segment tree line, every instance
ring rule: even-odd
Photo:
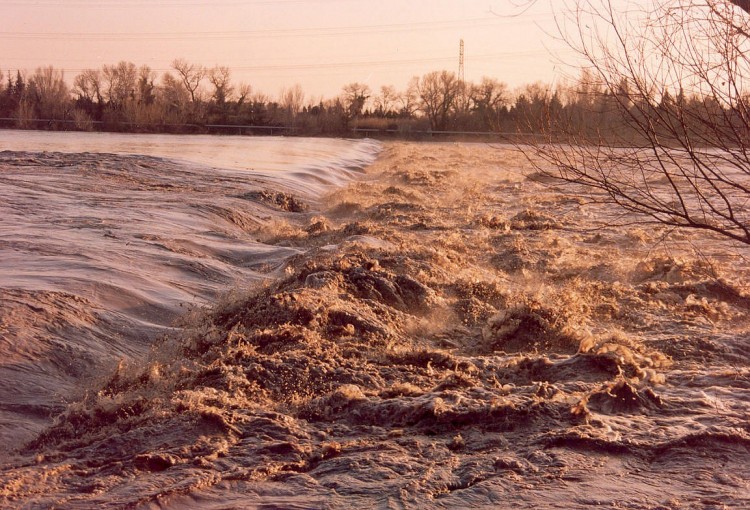
[[[584,70],[576,80],[553,87],[536,82],[513,90],[503,81],[486,77],[477,82],[462,82],[454,72],[436,71],[412,78],[404,91],[388,85],[373,91],[368,85],[354,82],[343,86],[339,95],[331,98],[307,98],[300,84],[283,88],[276,98],[254,90],[250,84],[233,82],[231,70],[223,65],[209,68],[176,58],[168,71],[160,76],[148,66],[124,61],[81,72],[68,85],[63,71],[50,66],[38,68],[31,74],[21,71],[0,73],[0,116],[5,126],[26,129],[64,129],[145,132],[232,132],[233,127],[252,126],[302,135],[350,135],[355,128],[369,134],[379,132],[405,136],[415,133],[460,132],[545,134],[563,133],[575,141],[613,139],[636,142],[639,134],[623,123],[623,107],[632,95],[627,82],[614,85],[596,79],[593,73]],[[651,91],[661,100],[655,104],[649,99],[648,107],[671,111],[677,103],[699,115],[724,115],[722,104],[710,104],[696,95],[689,96],[680,90]],[[649,115],[642,105],[629,105],[641,115]]]

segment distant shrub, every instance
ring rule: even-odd
[[[93,121],[89,115],[84,111],[79,109],[75,109],[72,113],[73,122],[76,130],[83,131],[93,131]]]

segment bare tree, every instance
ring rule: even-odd
[[[83,71],[75,77],[73,84],[73,92],[79,96],[79,98],[92,103],[102,104],[103,100],[101,86],[101,71],[94,69],[88,69]]]
[[[297,116],[302,108],[304,100],[304,93],[301,84],[295,84],[294,86],[282,89],[280,100],[281,106],[285,111],[289,121],[294,127]]]
[[[244,82],[241,82],[238,88],[237,97],[237,102],[238,108],[245,102],[252,92],[252,88],[251,85]]]
[[[188,63],[185,59],[175,59],[170,66],[177,72],[179,78],[189,95],[192,103],[196,103],[200,99],[198,94],[202,81],[206,75],[206,70],[202,66]]]
[[[185,121],[185,115],[188,104],[190,100],[190,96],[180,81],[169,73],[165,73],[162,78],[162,85],[159,90],[159,98],[170,118],[169,121],[176,123]]]
[[[361,115],[371,94],[371,90],[369,86],[365,84],[354,82],[343,87],[344,100],[347,111],[350,118],[355,118]]]
[[[122,109],[128,100],[134,99],[138,75],[136,65],[130,62],[122,61],[115,65],[104,65],[102,69],[102,96],[112,109]]]
[[[395,104],[399,97],[399,96],[394,86],[384,86],[386,85],[380,87],[380,93],[375,100],[375,109],[379,115],[384,116],[391,114],[395,105]]]
[[[37,112],[40,118],[45,119],[63,119],[68,109],[70,96],[68,87],[64,79],[64,74],[62,70],[55,69],[51,66],[42,68],[38,68],[29,80],[28,93],[31,99],[36,106]]]
[[[214,89],[213,94],[213,98],[217,105],[222,106],[230,99],[235,89],[231,85],[231,70],[227,67],[221,66],[217,66],[208,71],[208,78]]]
[[[510,99],[507,84],[491,78],[483,77],[480,83],[471,86],[469,94],[475,110],[487,127],[492,130],[499,130],[500,126],[500,116],[503,109],[507,107]]]
[[[401,106],[399,114],[403,117],[411,117],[419,110],[419,92],[418,94],[419,77],[415,76],[410,79],[407,89],[399,96],[399,101]]]
[[[562,106],[558,94],[547,85],[541,82],[536,82],[525,85],[516,91],[516,99],[514,107],[514,113],[519,131],[534,133],[543,132],[550,124],[557,125],[557,114]]]
[[[162,105],[157,100],[156,74],[148,65],[142,65],[136,70],[135,79],[135,87],[124,104],[123,111],[123,120],[131,123],[137,127],[140,126],[156,124],[164,117],[164,113]]]
[[[420,106],[429,119],[432,130],[445,130],[455,107],[457,97],[461,90],[459,81],[455,73],[444,71],[436,71],[427,74],[415,82],[416,89],[420,99]]]
[[[547,126],[545,143],[533,146],[529,155],[539,169],[566,182],[589,189],[596,196],[661,224],[707,230],[750,245],[750,210],[746,205],[750,197],[750,88],[750,20],[747,0],[678,0],[655,2],[643,11],[620,11],[612,1],[577,0],[569,18],[559,26],[565,39],[584,61],[591,78],[600,86],[608,108],[621,125],[605,132],[583,133],[574,123],[552,122]]]

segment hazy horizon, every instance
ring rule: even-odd
[[[374,5],[359,1],[333,0],[242,1],[224,0],[210,3],[198,0],[103,0],[41,0],[32,4],[12,0],[5,2],[6,28],[0,35],[0,68],[4,73],[50,66],[64,70],[68,83],[83,70],[114,64],[123,60],[150,67],[160,75],[170,70],[170,63],[177,58],[208,67],[225,66],[232,70],[232,83],[248,82],[255,91],[275,96],[281,88],[300,83],[308,99],[337,96],[344,84],[357,81],[369,85],[373,91],[386,84],[403,90],[411,77],[435,70],[458,71],[459,41],[465,42],[465,79],[478,82],[484,75],[506,82],[512,87],[536,81],[554,82],[563,72],[555,57],[565,50],[554,41],[554,12],[550,2],[538,2],[527,10],[514,0],[453,2],[446,0],[404,3],[387,0]]]

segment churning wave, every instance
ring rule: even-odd
[[[121,360],[136,359],[147,351],[153,339],[171,328],[175,319],[191,307],[205,305],[227,290],[269,278],[283,260],[304,250],[265,244],[257,234],[287,216],[307,212],[323,191],[341,185],[358,174],[378,155],[379,143],[367,141],[224,137],[161,137],[66,133],[34,133],[5,131],[0,134],[4,147],[20,148],[39,145],[45,152],[5,151],[0,153],[0,314],[3,320],[0,375],[0,444],[12,445],[31,437],[97,374]],[[98,152],[69,152],[77,147]],[[137,149],[152,155],[123,153]]]
[[[367,177],[340,188],[313,206],[297,195],[270,187],[242,200],[264,206],[270,218],[246,230],[255,240],[282,252],[266,280],[248,281],[207,308],[192,310],[153,343],[150,351],[102,371],[83,394],[12,456],[0,472],[3,502],[13,506],[184,508],[741,508],[748,507],[750,382],[747,341],[750,337],[748,269],[733,247],[687,234],[665,246],[662,228],[613,224],[611,211],[524,177],[525,160],[512,150],[473,145],[393,143],[367,171]]]

